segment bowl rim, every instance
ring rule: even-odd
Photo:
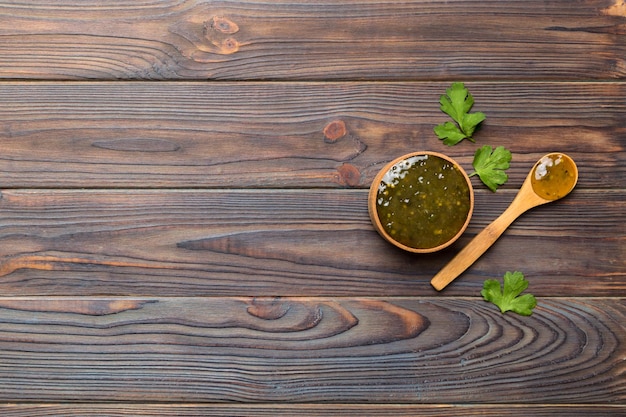
[[[443,249],[449,246],[453,243],[462,235],[469,225],[473,213],[474,205],[474,190],[468,175],[461,165],[454,159],[442,153],[434,151],[415,151],[400,156],[387,163],[377,174],[374,178],[370,186],[368,197],[368,210],[370,219],[376,230],[385,240],[399,248],[414,253],[432,253]],[[455,166],[465,179],[469,189],[469,194],[470,204],[466,219],[463,225],[454,236],[447,241],[437,246],[430,248],[415,248],[399,242],[390,236],[383,227],[378,215],[377,206],[376,202],[379,184],[385,174],[396,164],[401,161],[419,155],[427,155],[434,156],[447,161]]]

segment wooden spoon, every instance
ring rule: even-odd
[[[467,269],[494,243],[514,220],[529,209],[537,206],[555,201],[569,194],[576,184],[578,177],[578,170],[573,160],[567,155],[560,153],[550,153],[540,159],[530,172],[512,203],[502,214],[482,231],[464,248],[431,280],[431,284],[436,290],[440,291]]]

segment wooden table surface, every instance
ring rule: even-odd
[[[5,416],[289,416],[593,416],[626,415],[626,168],[626,4],[623,0],[395,1],[209,1],[191,0],[73,1],[31,0],[0,3],[0,415]],[[513,154],[508,182],[494,194],[473,177],[477,205],[468,230],[452,247],[432,255],[412,255],[387,244],[374,230],[367,213],[367,192],[374,175],[391,159],[419,149],[447,153],[470,172],[474,151],[481,145],[506,146]],[[561,201],[534,209],[519,218],[478,262],[441,293],[429,286],[432,276],[509,205],[535,160],[552,150],[569,154],[579,166],[579,182],[573,193]],[[471,141],[447,148],[434,134],[432,127],[448,119],[439,109],[439,96],[454,81],[464,82],[487,119]],[[523,272],[539,302],[532,317],[502,313],[479,295],[484,281],[517,270]]]

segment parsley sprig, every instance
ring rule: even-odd
[[[435,127],[434,130],[438,137],[443,140],[444,145],[454,146],[465,138],[473,142],[472,135],[480,123],[486,118],[485,114],[481,112],[469,113],[474,103],[474,99],[471,93],[465,87],[463,83],[457,82],[451,85],[446,91],[446,95],[441,95],[440,100],[440,109],[452,118],[456,124],[448,121]]]
[[[494,149],[489,145],[485,145],[476,151],[472,164],[475,171],[469,174],[470,177],[477,175],[482,181],[492,192],[496,192],[498,186],[504,184],[508,179],[508,175],[504,172],[509,168],[512,157],[512,153],[502,146],[499,146]]]
[[[440,96],[440,109],[452,118],[453,122],[448,121],[438,125],[434,129],[435,134],[442,140],[445,145],[452,146],[457,144],[464,139],[474,142],[473,135],[480,123],[486,119],[485,113],[479,112],[469,113],[474,104],[474,98],[463,83],[456,82],[446,89],[446,94]],[[481,180],[491,191],[495,192],[499,186],[504,184],[508,180],[508,176],[505,172],[509,167],[512,155],[510,151],[501,146],[496,147],[494,151],[491,146],[486,145],[476,150],[472,164],[475,170],[469,176],[478,176]]]
[[[508,311],[512,311],[523,316],[530,316],[537,303],[536,298],[531,294],[527,294],[519,295],[528,288],[529,283],[521,272],[516,271],[514,272],[506,272],[503,278],[503,288],[498,280],[489,279],[485,281],[481,293],[485,301],[491,302],[498,306],[501,312],[504,313]]]

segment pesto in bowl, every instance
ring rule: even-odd
[[[418,253],[434,252],[450,245],[461,235],[468,225],[473,209],[474,197],[470,179],[460,165],[450,158],[442,154],[424,151],[408,154],[398,158],[386,165],[375,178],[369,191],[369,209],[370,217],[376,229],[386,240],[403,249]]]

